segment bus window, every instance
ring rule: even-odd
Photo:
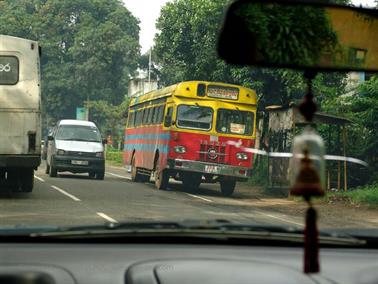
[[[164,113],[164,106],[160,106],[158,112],[158,122],[160,125],[163,121]]]
[[[217,132],[222,133],[232,134],[247,135],[252,135],[254,114],[252,112],[227,109],[218,109],[216,128]]]
[[[167,111],[167,113],[165,117],[164,124],[165,127],[167,127],[171,126],[172,121],[173,107],[169,107]]]
[[[142,111],[144,110],[139,109],[136,113],[136,117],[135,126],[140,126],[142,123],[142,117],[143,113]]]
[[[135,112],[130,112],[129,116],[128,123],[127,127],[130,128],[134,126],[134,116]]]
[[[155,106],[153,109],[152,124],[157,124],[158,122],[158,118],[157,120],[158,114],[158,107]]]
[[[150,108],[149,120],[148,123],[150,124],[154,124],[154,120],[153,119],[154,117],[155,107],[151,107],[153,108]]]
[[[146,122],[148,125],[151,124],[151,118],[152,112],[152,108],[150,108],[152,107],[148,108],[147,115],[147,122]]]
[[[0,58],[0,85],[16,85],[19,79],[19,62],[17,57],[13,56],[5,56],[1,55]]]
[[[151,111],[151,108],[147,108],[146,111],[145,115],[146,113],[145,124],[148,125],[149,123],[149,119]]]
[[[206,85],[204,84],[198,84],[197,89],[197,96],[201,97],[205,97],[206,93]]]
[[[144,108],[146,109],[143,109],[143,113],[142,117],[143,115],[142,121],[142,125],[146,125],[147,121],[148,112],[147,114],[148,110],[148,109]]]
[[[177,126],[181,128],[195,129],[202,130],[206,130],[206,131],[210,130],[212,126],[213,114],[213,110],[209,107],[198,106],[190,105],[179,105],[177,112]]]

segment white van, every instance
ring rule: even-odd
[[[46,167],[46,173],[50,175],[50,177],[56,177],[58,172],[68,171],[74,173],[88,173],[90,177],[102,180],[104,179],[105,168],[104,151],[104,141],[102,141],[100,132],[95,124],[95,123],[89,121],[73,120],[62,120],[57,123],[52,132],[48,137]]]

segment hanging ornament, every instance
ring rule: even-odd
[[[290,170],[292,190],[292,195],[311,196],[318,196],[324,194],[323,189],[325,186],[325,162],[324,158],[325,152],[323,139],[320,136],[311,126],[307,126],[300,135],[298,135],[294,138],[293,145],[293,157],[291,161]]]
[[[293,157],[291,163],[292,187],[291,194],[297,196],[302,196],[309,205],[306,215],[306,224],[304,234],[304,273],[316,273],[320,271],[319,258],[318,236],[317,223],[317,214],[311,203],[311,197],[320,196],[324,195],[325,170],[324,157],[324,144],[322,138],[308,125],[301,134],[295,137],[293,144]]]
[[[309,205],[306,215],[306,223],[304,233],[304,273],[316,273],[320,271],[319,258],[318,232],[317,227],[317,215],[316,211],[313,207],[311,201],[312,197],[324,195],[325,175],[325,169],[324,154],[325,152],[323,140],[311,126],[307,126],[302,133],[294,138],[293,145],[293,155],[290,166],[291,182],[292,184],[291,195],[302,196]],[[304,74],[307,81],[307,85],[308,89],[303,101],[299,107],[300,112],[309,124],[312,122],[317,108],[314,99],[312,92],[312,81],[317,73],[312,71],[308,71]]]

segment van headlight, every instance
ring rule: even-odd
[[[240,152],[236,154],[236,158],[239,160],[246,161],[244,160],[248,160],[248,155],[245,153],[240,153]]]
[[[181,154],[187,153],[186,152],[186,148],[183,146],[182,146],[178,145],[180,146],[175,146],[174,148],[174,152]]]
[[[64,151],[66,150],[59,149],[57,151],[57,155],[63,156],[63,154],[64,156],[66,152]]]
[[[96,157],[103,158],[104,156],[104,152],[96,152]]]

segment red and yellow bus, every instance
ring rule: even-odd
[[[133,181],[138,182],[148,181],[152,174],[155,180],[155,184],[158,189],[165,189],[168,185],[169,178],[172,177],[183,182],[184,186],[191,189],[197,189],[201,183],[220,183],[221,191],[227,197],[234,192],[236,181],[246,181],[251,174],[253,159],[253,155],[242,151],[242,147],[253,147],[255,142],[256,108],[256,94],[254,90],[231,84],[197,81],[184,82],[142,95],[131,99],[129,110],[129,116],[125,132],[124,153],[124,163],[131,166],[131,177]]]

